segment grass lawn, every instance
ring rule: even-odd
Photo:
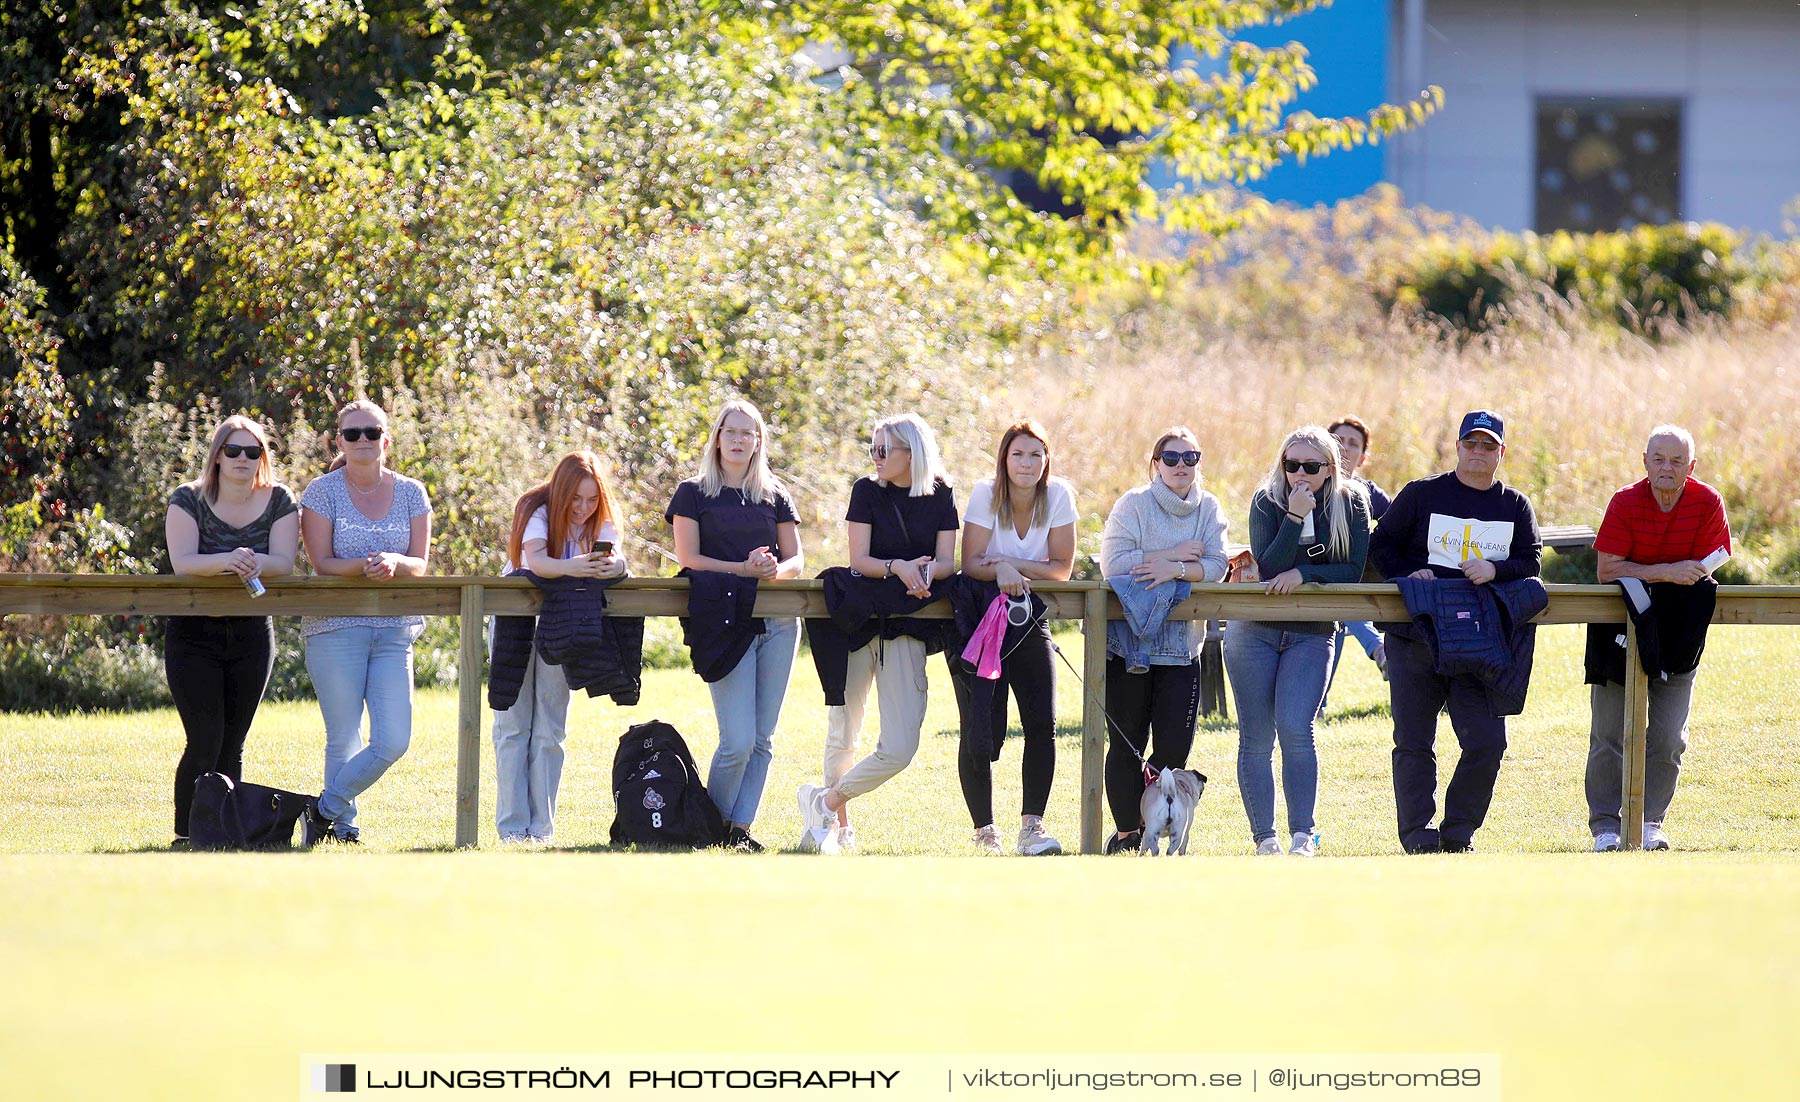
[[[181,739],[174,713],[0,719],[0,988],[0,1065],[9,1069],[7,1098],[291,1098],[303,1053],[898,1052],[1495,1053],[1508,1098],[1788,1098],[1800,1076],[1789,1010],[1800,998],[1800,861],[1800,727],[1788,703],[1798,632],[1765,627],[1716,630],[1698,692],[1687,767],[1669,825],[1678,853],[1589,855],[1580,780],[1587,734],[1578,627],[1544,630],[1530,706],[1517,720],[1491,817],[1470,857],[1399,858],[1394,840],[1382,684],[1358,652],[1347,657],[1321,739],[1323,860],[1253,860],[1233,777],[1234,726],[1205,723],[1193,759],[1211,777],[1188,860],[1168,867],[1127,859],[975,859],[955,777],[954,712],[940,666],[924,746],[914,767],[857,806],[862,857],[835,861],[789,855],[598,853],[612,814],[605,789],[615,737],[629,721],[658,715],[682,728],[702,763],[712,751],[708,696],[689,672],[651,673],[642,706],[628,711],[581,697],[573,711],[556,851],[496,852],[490,776],[484,776],[482,851],[451,852],[455,694],[420,694],[413,750],[363,802],[364,849],[270,856],[168,853],[167,787]],[[783,848],[799,833],[793,786],[816,775],[825,722],[814,677],[801,659],[757,834]],[[265,707],[247,750],[249,777],[301,789],[316,786],[323,740],[311,705]],[[1073,848],[1079,745],[1068,729],[1048,826]],[[998,807],[1017,806],[1017,746],[997,767]],[[1078,717],[1078,686],[1063,677],[1063,716]]]

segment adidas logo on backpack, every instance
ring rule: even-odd
[[[613,844],[700,847],[722,843],[725,833],[722,817],[705,790],[693,758],[680,733],[669,724],[654,720],[630,727],[621,739],[612,769],[616,814],[609,836]]]

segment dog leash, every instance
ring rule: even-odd
[[[1081,672],[1077,670],[1058,644],[1052,638],[1050,642],[1051,647],[1083,688],[1084,696],[1095,704],[1107,722],[1109,731],[1113,732],[1137,757],[1146,786],[1153,786],[1158,782],[1160,772],[1149,763],[1147,753],[1139,749],[1124,733],[1122,729],[1106,710],[1103,701],[1096,697]]]

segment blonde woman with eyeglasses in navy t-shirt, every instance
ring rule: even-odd
[[[794,502],[767,462],[767,427],[758,409],[748,401],[734,400],[725,404],[714,421],[698,476],[680,484],[665,514],[673,527],[676,555],[684,570],[763,580],[790,579],[799,575],[804,566]],[[774,737],[798,645],[799,624],[794,617],[762,618],[750,645],[729,671],[707,672],[720,737],[705,784],[727,827],[726,845],[752,853],[764,849],[749,833],[759,807],[772,757]]]

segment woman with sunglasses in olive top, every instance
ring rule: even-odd
[[[1148,668],[1132,673],[1116,633],[1109,629],[1106,677],[1106,708],[1111,720],[1106,766],[1107,797],[1117,830],[1106,846],[1107,853],[1137,851],[1141,834],[1141,799],[1146,783],[1137,750],[1146,750],[1152,768],[1185,767],[1194,739],[1199,699],[1199,656],[1205,637],[1204,622],[1170,619],[1154,635],[1139,640]],[[1123,494],[1108,516],[1102,536],[1101,565],[1107,579],[1128,575],[1133,583],[1150,590],[1174,582],[1215,582],[1223,579],[1228,567],[1225,542],[1227,524],[1216,497],[1200,488],[1201,451],[1194,431],[1180,426],[1164,432],[1149,451],[1150,482]]]
[[[241,414],[226,418],[214,432],[201,478],[178,488],[171,498],[164,525],[172,572],[178,575],[235,575],[259,593],[259,577],[291,574],[297,550],[299,509],[288,487],[275,483],[267,434],[257,422]],[[175,616],[165,622],[165,669],[172,697],[184,728],[187,743],[175,776],[175,845],[186,845],[196,778],[213,771],[240,781],[244,742],[274,667],[274,634],[270,616]]]
[[[1027,856],[1061,854],[1060,842],[1046,833],[1042,824],[1055,769],[1055,677],[1048,617],[1039,619],[1013,649],[1003,655],[998,680],[969,676],[956,679],[963,717],[959,757],[960,784],[975,827],[974,843],[984,852],[999,853],[1003,848],[993,815],[992,767],[1006,734],[1008,690],[1017,702],[1024,745],[1021,758],[1022,810],[1015,852]],[[994,477],[975,484],[964,517],[962,552],[964,574],[993,583],[1010,598],[1026,597],[1032,580],[1067,581],[1072,574],[1078,515],[1073,488],[1065,480],[1052,477],[1047,431],[1034,421],[1023,420],[1008,427],[1000,440]]]
[[[1258,855],[1281,855],[1274,823],[1273,753],[1278,740],[1282,758],[1282,783],[1293,857],[1316,855],[1314,811],[1319,777],[1313,727],[1332,665],[1334,622],[1232,620],[1227,627],[1223,655],[1239,712],[1238,784]],[[1268,477],[1252,498],[1249,516],[1249,544],[1269,594],[1291,594],[1302,582],[1347,583],[1360,580],[1368,550],[1370,526],[1367,492],[1353,479],[1342,477],[1338,442],[1322,426],[1297,428],[1285,438]]]
[[[423,616],[302,617],[307,662],[326,728],[324,788],[316,801],[309,801],[302,837],[308,846],[328,836],[342,842],[360,842],[355,799],[378,780],[409,748],[412,716],[412,646],[424,626]],[[309,484],[302,495],[302,531],[309,559],[318,574],[381,580],[425,575],[431,537],[431,509],[424,486],[386,466],[391,437],[387,413],[371,401],[354,401],[338,412],[338,454],[327,473]],[[361,741],[364,707],[369,715],[368,744]]]

